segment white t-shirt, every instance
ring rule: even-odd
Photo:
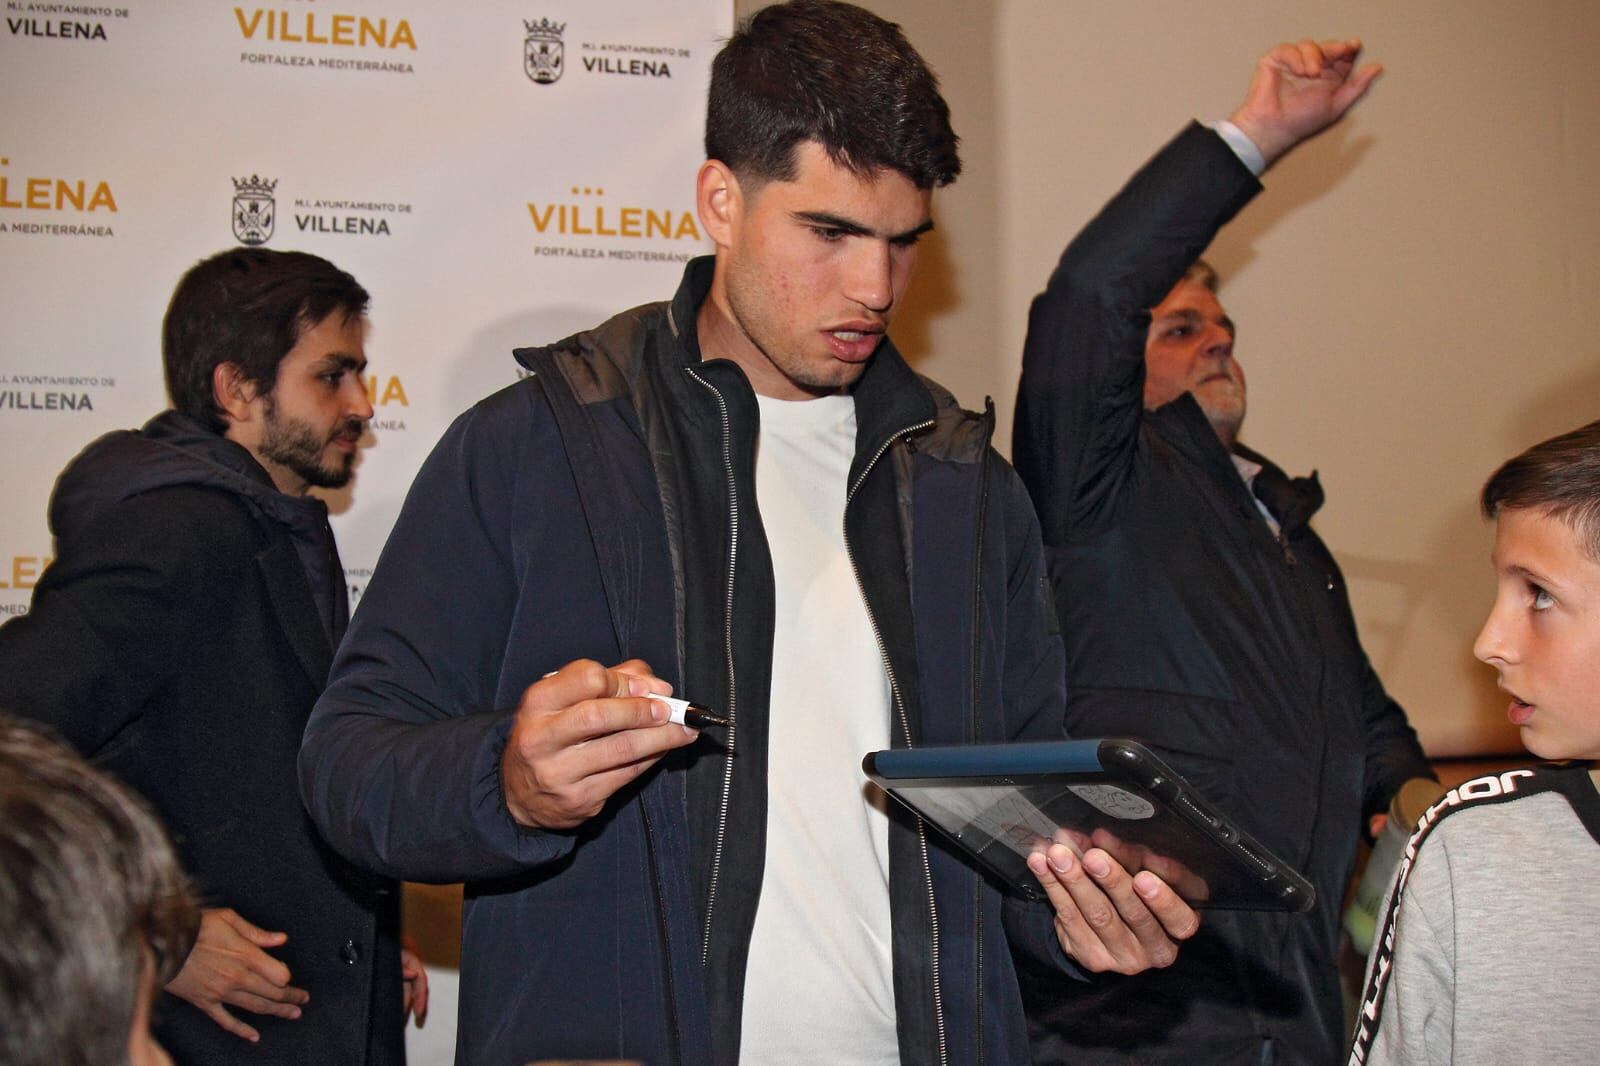
[[[783,401],[759,397],[761,429],[756,468],[757,498],[773,562],[776,602],[769,731],[766,852],[761,894],[751,939],[743,1003],[740,1062],[746,1066],[829,1063],[880,1066],[899,1063],[892,977],[887,816],[869,798],[860,760],[866,752],[889,747],[891,697],[882,657],[844,541],[843,515],[857,428],[852,397],[834,396],[805,401]]]

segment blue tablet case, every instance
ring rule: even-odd
[[[1044,899],[1043,890],[1026,865],[1027,855],[1056,840],[1081,853],[1089,847],[1102,847],[1133,873],[1146,869],[1162,877],[1192,905],[1209,908],[1307,911],[1314,905],[1315,890],[1298,872],[1236,826],[1153,753],[1135,741],[1117,739],[897,749],[869,753],[862,763],[868,777],[939,830],[1013,891],[1030,898]]]

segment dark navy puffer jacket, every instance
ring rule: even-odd
[[[659,1064],[736,1063],[746,950],[760,889],[765,819],[766,720],[774,604],[771,569],[753,486],[756,397],[734,363],[700,361],[694,316],[710,285],[712,261],[696,260],[672,303],[644,306],[551,347],[517,352],[534,376],[485,400],[456,421],[420,472],[357,613],[301,749],[302,794],[333,845],[371,869],[413,880],[467,881],[458,1061],[512,1065],[543,1058],[624,1058]],[[960,410],[946,392],[914,374],[885,342],[855,390],[859,444],[846,511],[846,537],[891,677],[896,745],[1059,737],[1064,683],[1037,523],[1017,478],[989,446],[993,418]],[[1026,1063],[1028,1052],[1011,951],[1061,963],[1047,908],[1008,900],[913,820],[891,825],[894,983],[904,1063]],[[506,812],[497,769],[519,696],[538,677],[580,656],[611,663],[639,656],[679,690],[716,703],[733,716],[732,758],[708,737],[660,764],[574,832],[521,830]]]

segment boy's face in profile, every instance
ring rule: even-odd
[[[1513,698],[1506,713],[1520,729],[1521,741],[1531,753],[1547,759],[1600,758],[1600,565],[1585,550],[1581,536],[1566,522],[1534,509],[1502,509],[1498,516],[1493,561],[1497,582],[1496,600],[1474,646],[1475,657],[1497,669],[1500,687]]]

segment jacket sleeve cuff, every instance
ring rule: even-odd
[[[502,758],[515,718],[514,712],[504,712],[488,731],[475,757],[472,778],[471,804],[474,821],[485,838],[495,850],[512,857],[518,865],[534,866],[562,858],[575,847],[575,834],[520,825],[512,816],[507,805],[502,776]]]
[[[1253,140],[1231,121],[1224,119],[1208,124],[1227,144],[1255,177],[1259,178],[1266,168],[1264,156]]]

